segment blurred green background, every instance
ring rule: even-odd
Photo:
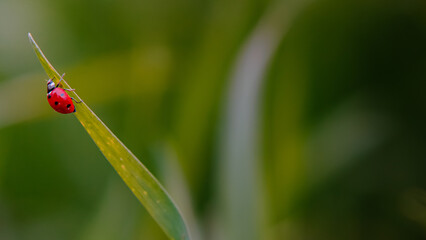
[[[94,240],[125,239],[166,239],[165,235],[135,198],[105,159],[74,116],[56,114],[46,102],[46,77],[28,41],[27,33],[31,32],[43,51],[58,71],[66,73],[67,80],[84,100],[165,186],[180,207],[194,240],[230,239],[426,239],[426,1],[348,0],[227,1],[163,0],[90,0],[0,0],[0,239],[11,240],[63,239]]]

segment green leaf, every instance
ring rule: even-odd
[[[134,194],[144,206],[168,236],[171,239],[190,239],[188,233],[186,226],[180,213],[171,198],[166,191],[158,181],[148,170],[132,153],[111,131],[95,114],[75,92],[68,93],[73,97],[82,103],[76,103],[76,111],[74,114],[92,138],[105,157],[118,173]],[[56,82],[58,82],[61,76],[48,61],[34,40],[30,32],[28,36],[37,56],[48,76]],[[65,88],[72,89],[64,79],[61,83]]]

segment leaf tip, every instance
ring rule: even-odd
[[[29,31],[28,33],[28,37],[31,44],[34,45],[35,43],[35,41],[31,33]]]

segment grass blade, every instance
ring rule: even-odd
[[[177,208],[168,194],[158,181],[148,170],[130,151],[109,129],[93,112],[75,92],[70,92],[70,96],[74,97],[77,100],[82,102],[76,105],[77,112],[74,114],[92,138],[105,157],[118,173],[134,194],[144,206],[168,236],[171,239],[190,239],[183,219]],[[28,36],[39,60],[48,76],[56,82],[60,79],[60,75],[49,62],[40,49],[34,40],[30,32]],[[65,80],[60,83],[66,88],[71,88]]]

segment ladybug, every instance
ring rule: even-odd
[[[47,83],[47,99],[51,107],[56,111],[60,113],[65,114],[76,112],[76,110],[73,101],[74,99],[67,94],[65,90],[70,91],[74,91],[74,89],[64,89],[59,87],[59,85],[62,80],[64,75],[63,74],[59,82],[56,86],[52,79],[49,79]]]

